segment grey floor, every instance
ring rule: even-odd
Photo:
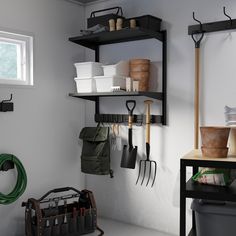
[[[101,218],[100,219],[99,217],[98,222],[99,227],[103,229],[105,233],[104,236],[172,236],[167,234],[166,234],[153,230],[151,230],[144,228],[132,225],[119,222],[107,219]],[[97,232],[95,232],[97,233],[89,234],[89,236],[93,236],[98,235]]]

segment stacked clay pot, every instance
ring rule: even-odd
[[[146,59],[131,59],[130,62],[130,78],[131,76],[132,80],[139,81],[139,91],[148,91],[149,89],[150,68],[150,60]]]
[[[229,136],[230,128],[228,127],[200,127],[202,141],[202,145],[201,149],[202,151],[203,157],[224,158],[227,157],[228,153],[228,149],[227,145]]]

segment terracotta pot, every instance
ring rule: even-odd
[[[130,64],[130,71],[133,72],[149,72],[150,68],[149,64]]]
[[[141,79],[145,80],[148,80],[149,78],[149,72],[130,72],[130,77],[134,79],[136,79],[143,80]]]
[[[209,148],[201,147],[203,157],[218,158],[226,158],[228,153],[228,148]]]
[[[230,129],[229,127],[200,127],[202,142],[202,146],[205,148],[226,148],[228,140]]]
[[[150,60],[148,59],[131,59],[130,61],[130,65],[143,64],[150,64]]]
[[[149,89],[149,73],[147,72],[130,72],[130,77],[134,80],[139,81],[139,91],[148,91]]]

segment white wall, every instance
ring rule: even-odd
[[[191,37],[187,35],[188,25],[196,24],[192,18],[192,11],[196,11],[196,17],[204,22],[224,20],[223,6],[226,6],[230,15],[235,19],[236,3],[228,0],[224,1],[220,0],[180,0],[176,1],[152,0],[145,1],[137,0],[115,0],[92,5],[86,7],[86,18],[90,16],[90,11],[118,5],[122,6],[126,17],[150,14],[163,19],[163,29],[167,29],[168,39],[168,125],[164,127],[156,126],[151,127],[151,159],[157,161],[158,165],[157,180],[154,188],[148,188],[135,185],[138,172],[138,165],[135,170],[121,169],[120,164],[121,152],[112,152],[112,166],[115,172],[115,178],[91,176],[87,176],[86,181],[87,187],[95,191],[99,212],[104,216],[156,229],[177,235],[179,226],[179,160],[182,156],[193,148],[193,102],[194,80],[194,46]],[[201,57],[201,125],[224,125],[224,105],[236,106],[235,79],[236,33],[219,32],[210,34],[204,38]],[[101,50],[101,61],[108,62],[113,62],[123,58],[131,58],[135,56],[144,57],[148,56],[154,61],[159,61],[160,54],[158,53],[159,47],[155,41],[145,41],[137,43],[132,43],[103,46]],[[101,108],[103,113],[125,112],[125,99],[102,99]],[[134,141],[138,148],[139,156],[145,158],[144,142],[144,132],[142,128],[135,127]],[[88,125],[93,125],[94,104],[87,103],[86,109],[87,113],[86,120]],[[126,143],[127,127],[122,126],[121,134],[124,139],[122,143]],[[140,99],[140,105],[135,113],[144,113],[144,105]],[[156,101],[153,107],[153,114],[158,112],[158,105]],[[87,51],[87,60],[92,58],[91,51]]]
[[[24,235],[24,210],[21,206],[21,202],[26,200],[30,197],[38,198],[47,191],[53,188],[65,186],[73,186],[81,189],[84,185],[84,177],[80,173],[80,161],[79,157],[81,148],[78,144],[78,134],[84,124],[85,117],[83,100],[68,97],[69,92],[75,91],[75,85],[73,79],[75,72],[73,62],[83,60],[84,52],[83,48],[69,42],[67,38],[78,34],[84,23],[84,8],[62,0],[24,0],[20,1],[8,0],[0,0],[0,27],[31,33],[34,35],[34,88],[0,87],[0,100],[7,98],[13,93],[15,112],[0,113],[0,153],[13,153],[20,159],[25,167],[28,177],[28,185],[26,191],[18,201],[8,206],[0,205],[0,236],[15,236]],[[0,192],[7,193],[12,189],[15,182],[15,171],[10,171],[5,173],[0,172]]]

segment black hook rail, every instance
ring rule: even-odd
[[[194,25],[190,25],[188,28],[188,35],[191,35],[203,33],[207,33],[221,31],[231,30],[236,29],[236,19],[232,19],[226,12],[226,8],[224,6],[223,9],[223,14],[229,19],[227,20],[214,22],[206,23],[202,24],[199,20],[196,19],[194,15],[193,16],[194,20],[198,22],[200,24]]]
[[[109,123],[122,124],[127,123],[128,125],[128,115],[122,114],[95,114],[95,122],[100,123]],[[133,115],[133,123],[134,123],[138,126],[143,126],[141,125],[145,124],[146,116],[144,115]],[[162,124],[163,122],[163,117],[160,115],[151,115],[150,122],[152,124]]]

